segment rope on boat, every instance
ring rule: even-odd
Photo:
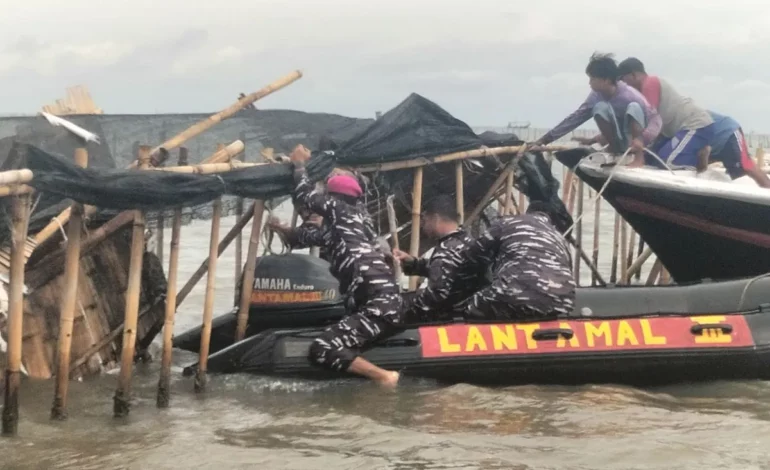
[[[281,241],[281,249],[279,253],[276,253],[272,248],[272,243],[275,238],[275,231],[270,227],[269,223],[263,223],[260,235],[263,247],[263,256],[277,254],[281,255],[289,253],[291,250],[285,239],[280,234],[277,238]],[[268,214],[268,222],[272,216],[272,209],[266,206],[266,210]]]

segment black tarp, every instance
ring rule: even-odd
[[[423,157],[430,157],[460,151],[478,148],[484,145],[484,141],[465,123],[454,117],[435,103],[417,94],[413,93],[397,106],[383,115],[360,134],[348,141],[341,144],[336,154],[336,161],[342,164],[370,164],[397,161]]]

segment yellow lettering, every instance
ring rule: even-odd
[[[468,331],[467,340],[465,350],[466,352],[470,352],[474,350],[478,347],[479,350],[484,351],[488,349],[487,345],[481,333],[477,327],[471,326]]]
[[[598,327],[591,323],[586,323],[585,328],[587,343],[588,347],[595,347],[595,338],[604,337],[604,342],[606,346],[612,346],[612,335],[609,323],[607,322],[601,322]]]
[[[534,331],[540,328],[540,324],[523,324],[521,325],[517,325],[516,328],[521,331],[524,331],[527,347],[527,349],[536,349],[538,343],[533,339],[532,335]]]
[[[454,343],[450,343],[446,329],[447,328],[437,328],[437,335],[438,333],[440,351],[443,353],[453,353],[460,352],[461,348],[459,344]]]
[[[504,332],[500,327],[493,325],[491,329],[494,350],[503,350],[503,346],[508,350],[517,350],[517,345],[516,334],[512,325],[506,325]]]
[[[579,341],[577,335],[573,335],[569,342],[570,347],[579,347]],[[560,335],[557,340],[557,348],[563,348],[566,344],[567,340],[566,340]],[[566,323],[561,322],[559,326],[560,329],[571,329],[570,325]]]
[[[649,345],[663,345],[667,344],[667,340],[665,336],[655,336],[652,330],[648,319],[641,319],[640,322],[642,328],[643,340],[644,344]]]
[[[703,329],[701,334],[695,336],[695,342],[701,344],[729,343],[732,342],[732,336],[728,334],[724,334],[721,328],[711,328],[707,329]],[[722,323],[726,320],[725,316],[701,316],[697,317],[691,317],[691,320],[699,324],[709,324]]]
[[[630,324],[626,321],[620,321],[618,325],[617,340],[617,345],[622,346],[626,344],[626,342],[635,346],[640,344]]]

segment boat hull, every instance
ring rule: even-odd
[[[725,195],[716,191],[711,195],[684,190],[688,179],[672,180],[671,184],[643,185],[638,180],[631,182],[618,175],[605,187],[602,196],[632,227],[648,245],[665,266],[675,281],[683,283],[706,279],[720,280],[754,276],[770,272],[770,204]],[[579,157],[587,155],[585,150],[564,152],[556,158],[575,171],[576,175],[596,191],[601,191],[606,182],[608,170],[598,171],[596,165],[578,164]],[[658,170],[662,176],[669,177],[667,172]]]

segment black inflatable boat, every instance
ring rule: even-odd
[[[363,355],[377,365],[402,371],[403,375],[435,379],[440,381],[491,384],[552,383],[612,383],[649,384],[721,379],[770,379],[770,277],[674,286],[579,288],[575,312],[555,321],[532,323],[467,324],[462,322],[411,328],[374,346]],[[336,321],[343,314],[334,279],[329,276],[326,263],[308,255],[289,254],[262,258],[258,264],[247,338],[233,345],[235,312],[216,318],[208,367],[210,373],[249,373],[273,376],[326,379],[344,376],[312,366],[306,358],[308,346],[325,325]],[[196,352],[200,336],[200,328],[176,337],[175,346]],[[187,375],[195,371],[195,363],[184,370]]]

